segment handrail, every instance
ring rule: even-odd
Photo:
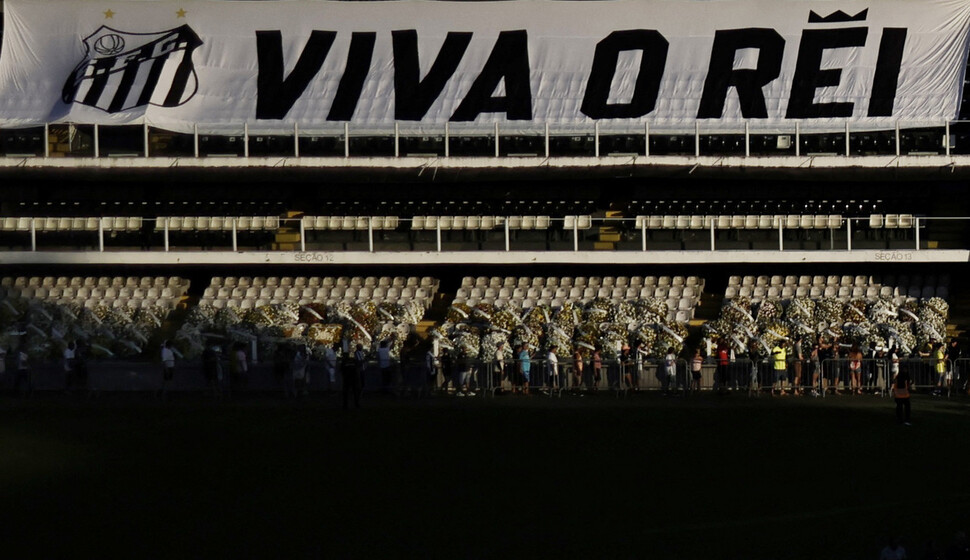
[[[124,125],[112,128],[138,127],[143,130],[142,145],[127,146],[123,151],[107,150],[101,138],[110,132],[95,124],[49,123],[43,125],[45,133],[37,145],[15,143],[3,157],[50,157],[50,128],[55,127],[75,127],[84,137],[90,129],[90,145],[84,152],[69,150],[56,155],[99,158],[127,156],[137,158],[166,157],[151,150],[152,136],[180,134],[192,137],[191,157],[224,156],[247,158],[252,156],[252,139],[262,142],[265,137],[287,138],[272,155],[276,157],[314,157],[310,145],[301,147],[301,140],[330,139],[336,141],[331,147],[332,157],[374,156],[358,149],[351,140],[358,138],[381,138],[389,141],[386,157],[503,157],[532,156],[538,158],[587,156],[597,158],[648,158],[668,152],[696,158],[705,155],[729,154],[743,158],[768,155],[817,157],[821,156],[864,157],[868,155],[916,156],[937,155],[950,158],[961,144],[953,141],[962,137],[953,133],[953,127],[970,121],[924,122],[897,122],[882,130],[863,129],[853,130],[847,120],[838,130],[806,134],[797,123],[787,127],[747,121],[738,126],[721,127],[699,122],[689,127],[650,127],[648,123],[631,125],[600,123],[572,125],[543,123],[522,126],[513,123],[469,124],[449,123],[439,126],[418,125],[408,122],[396,122],[390,126],[353,125],[348,122],[313,129],[296,123],[282,128],[253,123],[226,124],[196,123],[187,134],[141,125]],[[215,138],[241,138],[229,153],[207,152],[201,146]],[[474,138],[486,141],[479,153],[455,153],[456,141]],[[578,140],[581,155],[553,146],[553,140]],[[431,153],[427,147],[410,150],[403,144],[412,138],[435,146]],[[636,151],[629,150],[629,141],[616,146],[612,143],[615,136],[637,141]],[[536,140],[522,151],[514,140]],[[670,140],[676,141],[672,147],[659,145]],[[12,133],[37,127],[4,130]],[[812,138],[829,140],[815,143]]]

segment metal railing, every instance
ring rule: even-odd
[[[853,380],[850,360],[842,358],[819,362],[788,360],[783,370],[776,370],[773,361],[737,358],[722,366],[709,357],[703,364],[698,387],[693,387],[689,361],[677,359],[673,373],[669,375],[662,360],[652,359],[625,364],[617,359],[603,359],[598,376],[590,361],[584,361],[582,374],[576,376],[572,358],[560,358],[558,380],[551,375],[544,359],[531,359],[529,390],[533,393],[554,396],[570,394],[599,393],[623,396],[639,391],[684,395],[697,391],[733,391],[751,396],[777,391],[810,393],[823,396],[836,392],[851,392],[857,389],[869,394],[891,397],[892,365],[888,358],[867,358],[861,361],[857,380]],[[85,377],[66,373],[60,363],[33,364],[18,390],[32,391],[121,392],[151,392],[163,389],[161,364],[112,360],[87,360]],[[173,392],[217,391],[224,394],[234,392],[287,392],[288,379],[276,371],[271,361],[249,364],[246,374],[231,374],[228,359],[221,359],[220,364],[221,378],[210,378],[203,363],[197,360],[177,362],[174,378],[166,387]],[[430,378],[423,364],[392,362],[389,376],[385,376],[376,360],[369,360],[364,368],[362,388],[366,392],[453,394],[462,388],[462,375],[456,360],[449,371],[437,365]],[[914,391],[950,395],[967,393],[970,375],[970,359],[945,360],[943,374],[937,373],[935,360],[927,358],[907,358],[899,361],[900,370],[909,373]],[[499,373],[496,361],[467,361],[467,387],[480,396],[492,396],[499,392],[515,392],[525,389],[516,360],[504,361],[504,374]],[[332,392],[342,390],[341,361],[332,383],[322,363],[314,360],[307,363],[307,390],[311,392]],[[0,376],[0,391],[12,391],[17,379],[12,367]],[[801,370],[796,382],[796,372],[800,364]]]
[[[363,217],[367,226],[338,230],[313,230],[300,218],[278,218],[271,227],[257,226],[251,217],[222,217],[219,227],[171,229],[168,219],[161,223],[155,218],[120,218],[137,220],[137,227],[117,227],[111,217],[90,217],[85,227],[54,229],[46,227],[52,218],[37,217],[22,218],[16,227],[2,229],[0,235],[10,247],[20,246],[34,251],[73,244],[77,249],[105,251],[108,246],[169,251],[180,247],[238,251],[240,247],[270,247],[277,232],[284,228],[299,235],[291,248],[277,251],[405,251],[490,250],[571,251],[590,250],[597,241],[600,228],[613,228],[620,233],[620,240],[614,242],[614,249],[627,251],[694,250],[709,251],[751,249],[775,251],[806,250],[859,250],[864,240],[873,248],[892,250],[925,250],[930,248],[925,231],[932,223],[970,221],[968,217],[913,217],[912,222],[889,229],[870,227],[870,217],[845,217],[824,227],[788,227],[780,216],[771,216],[771,227],[724,226],[713,216],[698,216],[693,225],[652,227],[645,218],[592,217],[581,229],[575,216],[554,217],[541,227],[514,225],[512,216],[494,216],[494,228],[455,228],[437,219],[434,229],[416,229],[412,218],[394,218],[394,228],[385,228],[382,217]]]
[[[70,142],[56,143],[54,147],[69,146],[63,155],[94,158],[207,157],[247,157],[262,156],[285,157],[416,157],[433,158],[466,157],[649,157],[659,155],[760,157],[765,155],[863,157],[871,155],[914,156],[970,154],[970,140],[965,121],[923,123],[897,122],[891,130],[854,130],[846,120],[842,131],[821,133],[803,131],[798,122],[789,127],[766,127],[746,122],[740,127],[713,127],[697,123],[691,128],[651,128],[649,124],[631,126],[601,125],[571,126],[542,123],[524,127],[513,124],[468,125],[448,124],[433,126],[396,123],[390,127],[359,126],[343,123],[330,128],[307,129],[295,124],[287,130],[247,124],[232,126],[198,123],[190,133],[176,133],[141,125],[107,126],[69,123],[45,124],[42,129],[9,129],[0,131],[0,151],[7,157],[50,157],[52,152],[51,132],[64,130]],[[173,138],[185,140],[181,142],[159,141]]]

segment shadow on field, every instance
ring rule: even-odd
[[[267,395],[217,403],[197,396],[177,395],[166,405],[138,395],[105,395],[93,401],[44,396],[28,401],[0,400],[0,498],[8,505],[2,527],[36,557],[136,556],[182,558],[243,557],[420,557],[875,558],[888,532],[902,536],[912,558],[927,539],[945,540],[955,530],[969,527],[970,495],[958,472],[970,456],[962,437],[969,425],[967,400],[914,399],[914,427],[897,426],[890,400],[875,397],[783,398],[703,395],[677,399],[651,394],[619,399],[605,396],[401,399],[366,397],[361,410],[342,411],[334,395],[289,403]]]

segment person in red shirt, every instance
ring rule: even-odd
[[[729,379],[730,349],[726,342],[722,341],[718,345],[716,352],[717,362],[717,376],[716,383],[717,387],[720,392],[726,392],[728,388]]]

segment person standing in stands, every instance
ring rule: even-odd
[[[531,356],[529,352],[529,344],[526,342],[521,345],[518,355],[520,380],[521,378],[522,385],[522,390],[525,395],[529,395],[529,387],[531,371]]]
[[[393,373],[392,363],[389,345],[390,340],[384,340],[380,342],[377,352],[378,367],[381,371],[382,385],[382,390],[388,393],[392,391]]]
[[[362,344],[358,343],[353,356],[355,366],[358,377],[358,382],[361,392],[365,385],[365,375],[367,364],[367,357]]]
[[[502,390],[502,386],[505,380],[506,376],[505,360],[506,356],[506,341],[499,341],[496,348],[495,358],[492,367],[491,387],[493,391]]]
[[[170,341],[166,340],[163,344],[161,350],[161,358],[163,369],[163,376],[161,390],[161,397],[163,402],[167,402],[168,396],[168,386],[174,376],[175,360],[175,356]]]
[[[425,388],[429,396],[437,387],[437,380],[439,364],[439,361],[435,354],[434,344],[429,341],[427,351],[424,358]]]
[[[910,387],[911,383],[908,371],[903,371],[893,377],[892,387],[893,395],[896,406],[896,413],[897,421],[903,425],[910,426],[910,416],[911,412],[910,395]]]
[[[697,347],[691,361],[691,390],[699,392],[701,388],[702,368],[704,359],[702,355],[702,351],[700,347]]]
[[[291,365],[291,374],[293,381],[293,396],[308,395],[308,362],[306,348],[303,346],[298,346],[293,354]]]
[[[207,383],[211,389],[215,398],[221,397],[220,387],[223,379],[223,373],[221,359],[221,348],[211,343],[205,347],[202,356],[203,372]]]
[[[584,362],[582,354],[577,348],[573,354],[573,368],[572,372],[573,380],[572,387],[576,394],[582,395],[584,367]]]
[[[555,345],[550,346],[546,359],[546,365],[549,378],[548,383],[553,391],[558,390],[560,386],[559,377],[559,366],[557,352],[559,346]]]
[[[966,374],[965,369],[960,361],[962,357],[962,348],[957,338],[951,338],[947,352],[948,358],[952,366],[952,375],[957,392],[963,392],[966,388]]]
[[[362,365],[358,362],[357,353],[363,354],[363,346],[359,343],[356,350],[352,356],[349,352],[344,356],[342,367],[342,405],[344,410],[348,409],[349,399],[352,395],[355,408],[360,408],[360,399],[362,391]]]
[[[943,394],[947,385],[949,384],[947,362],[948,357],[945,351],[944,343],[940,342],[933,345],[932,356],[933,367],[936,379],[936,388],[933,394],[938,396]]]
[[[772,386],[772,395],[775,395],[775,387],[777,384],[778,390],[778,396],[785,396],[784,385],[787,375],[787,353],[785,345],[781,340],[771,350],[774,374]]]
[[[592,371],[591,380],[592,390],[597,389],[602,377],[602,364],[601,347],[596,344],[591,359],[591,367]]]
[[[677,367],[676,362],[677,358],[674,347],[669,347],[664,358],[663,378],[661,379],[662,385],[662,391],[664,395],[670,394],[671,383],[675,383],[676,371]]]
[[[327,393],[331,392],[336,385],[337,359],[337,351],[341,348],[337,342],[332,345],[327,347],[324,352],[323,363],[324,372],[327,377],[328,384]]]
[[[649,357],[649,352],[642,341],[638,341],[634,348],[634,390],[639,392],[639,381],[645,378],[645,365]]]
[[[69,341],[62,354],[63,369],[65,374],[65,394],[69,394],[75,384],[75,377],[74,373],[75,361],[75,355],[76,345],[74,341]]]
[[[730,356],[730,349],[726,341],[721,340],[718,345],[716,350],[717,362],[717,370],[715,384],[719,393],[726,394],[728,390],[729,378]]]
[[[623,344],[619,358],[619,366],[622,380],[627,390],[632,390],[634,386],[634,358],[629,345],[627,344]],[[616,389],[620,389],[619,385]]]
[[[820,376],[822,371],[822,364],[819,344],[817,342],[813,344],[810,354],[811,370],[811,385],[812,383],[811,395],[817,398],[820,394],[819,389]]]
[[[849,351],[848,355],[850,375],[850,392],[858,395],[862,395],[862,367],[863,353],[858,344],[853,344]]]
[[[460,397],[469,396],[476,396],[469,386],[469,381],[471,373],[471,358],[467,355],[465,351],[460,351],[457,360],[457,376],[454,382],[456,389],[456,395]]]
[[[803,349],[803,340],[801,336],[797,336],[794,341],[793,348],[793,377],[792,384],[793,394],[798,395],[802,394],[801,387],[803,368],[805,357]]]
[[[247,380],[248,374],[248,360],[244,343],[239,343],[235,344],[230,358],[230,383],[242,385]]]

